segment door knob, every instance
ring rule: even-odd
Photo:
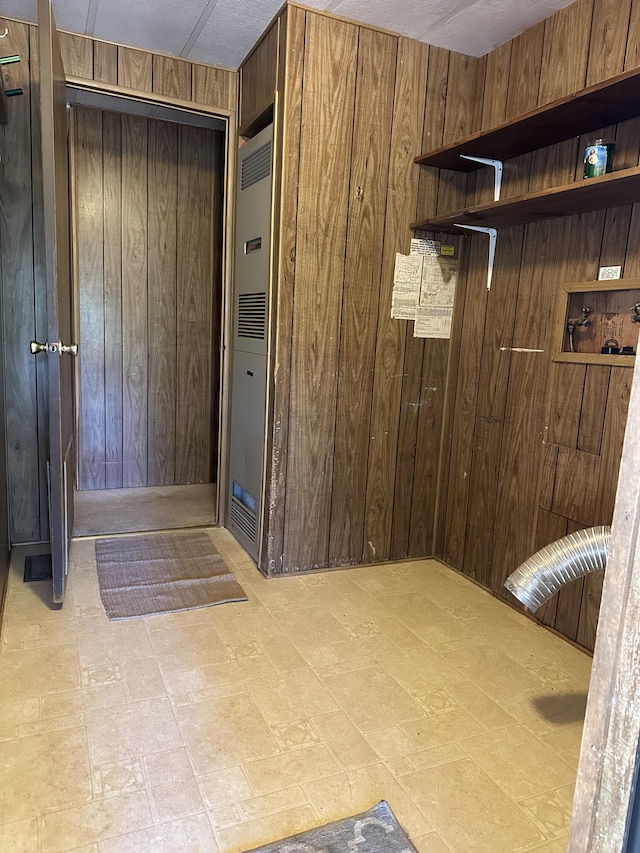
[[[50,344],[47,342],[41,343],[37,341],[31,341],[30,346],[30,350],[33,355],[41,352],[54,353],[58,352],[61,358],[61,356],[66,353],[75,356],[78,354],[78,344],[69,345],[65,345],[60,342],[55,342]]]

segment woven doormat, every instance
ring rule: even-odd
[[[96,541],[97,571],[101,598],[108,618],[113,620],[175,612],[220,604],[247,600],[247,596],[217,551],[208,535],[203,532],[183,532],[175,534],[159,534],[101,539]]]
[[[383,800],[364,813],[334,822],[291,837],[256,848],[246,853],[418,853],[405,832],[396,819],[388,803]]]

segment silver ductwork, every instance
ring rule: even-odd
[[[597,570],[605,569],[612,529],[608,526],[597,526],[580,530],[564,537],[546,546],[534,554],[517,568],[507,579],[504,585],[519,601],[532,611],[536,611],[564,585]]]

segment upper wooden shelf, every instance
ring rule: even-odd
[[[416,163],[460,171],[471,171],[481,168],[482,164],[462,159],[461,154],[471,155],[503,160],[640,115],[640,69],[636,68],[520,115],[515,118],[415,158]]]
[[[607,174],[601,177],[579,180],[572,183],[498,201],[470,207],[425,220],[412,223],[412,230],[426,230],[450,233],[464,233],[454,225],[462,224],[496,228],[532,222],[550,218],[635,203],[640,200],[640,167],[634,167]]]

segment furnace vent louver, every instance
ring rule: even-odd
[[[250,541],[255,543],[257,539],[257,521],[255,513],[253,513],[242,503],[234,496],[232,496],[230,507],[230,521],[238,529],[244,533]]]
[[[237,331],[238,337],[249,338],[256,340],[264,340],[266,332],[266,317],[267,301],[266,292],[258,293],[239,294],[238,299],[238,320]]]
[[[271,167],[271,141],[269,141],[241,161],[241,190],[245,190],[251,186],[269,176]]]

